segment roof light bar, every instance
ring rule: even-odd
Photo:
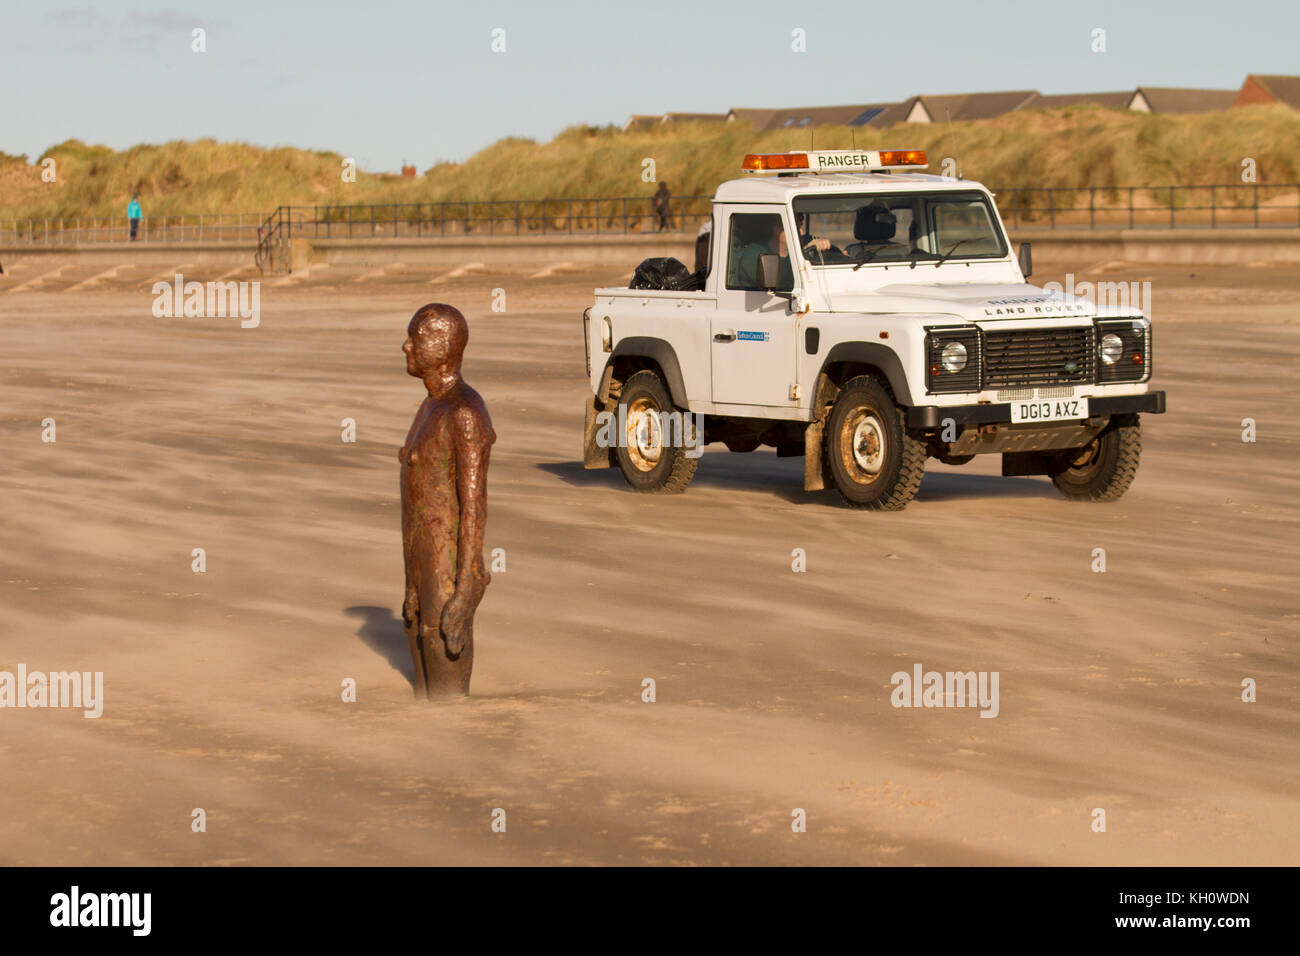
[[[929,164],[924,150],[843,150],[839,151],[802,151],[772,154],[747,154],[742,164],[741,170],[754,173],[798,171],[819,172],[867,172],[894,169],[925,169]]]
[[[742,170],[754,172],[799,170],[806,170],[810,168],[808,153],[784,153],[782,154],[750,154],[746,155],[742,164]]]
[[[895,167],[900,166],[925,168],[928,164],[925,150],[883,150],[878,153],[881,166]]]

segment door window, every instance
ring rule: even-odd
[[[732,214],[730,222],[730,242],[728,256],[727,289],[750,291],[762,291],[757,282],[758,256],[776,253],[780,258],[779,282],[776,290],[787,292],[793,290],[793,276],[788,249],[785,243],[784,223],[781,215],[776,213]]]

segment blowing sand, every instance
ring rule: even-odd
[[[1294,864],[1300,860],[1300,800],[1296,481],[1300,278],[1280,267],[1224,270],[1107,266],[1106,279],[1153,280],[1157,377],[1171,412],[1145,419],[1143,464],[1130,494],[1113,505],[1068,504],[1044,478],[1001,479],[996,456],[956,469],[932,462],[917,500],[902,514],[857,513],[801,488],[802,460],[710,449],[684,496],[636,496],[615,472],[584,472],[580,452],[585,383],[579,318],[594,285],[626,279],[624,271],[540,276],[535,263],[510,274],[468,272],[436,284],[412,271],[363,280],[338,268],[262,289],[260,327],[241,330],[238,319],[154,319],[141,276],[73,269],[18,293],[0,289],[0,669],[103,671],[104,715],[93,721],[72,710],[0,709],[0,861],[9,864],[671,864]],[[472,323],[465,377],[485,396],[499,437],[490,466],[487,550],[504,549],[506,572],[496,574],[477,616],[473,698],[456,704],[416,704],[404,635],[396,451],[423,393],[399,354],[406,320],[421,303],[456,303]],[[923,669],[1000,673],[1000,710],[892,708],[891,673]],[[1258,703],[1241,701],[1243,677],[1258,682]],[[493,288],[507,290],[507,312],[490,312]],[[1258,442],[1241,442],[1244,417],[1256,419]],[[192,549],[205,548],[207,573],[191,572]],[[341,442],[342,419],[356,420],[357,443]],[[44,418],[56,419],[57,443],[40,441]],[[805,549],[807,573],[792,573],[792,549]],[[807,812],[807,833],[791,832],[794,809]],[[1094,548],[1105,548],[1107,572],[1092,572]],[[490,829],[494,808],[506,811],[506,833]],[[657,701],[641,701],[643,679],[656,681]],[[193,809],[206,811],[206,832],[191,831]],[[1106,810],[1106,832],[1092,832],[1094,808]],[[356,681],[356,703],[341,700],[344,679]]]

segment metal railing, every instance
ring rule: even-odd
[[[189,241],[200,242],[233,241],[253,243],[258,240],[258,228],[265,221],[266,213],[214,213],[208,214],[143,217],[138,226],[135,242],[168,242]],[[130,242],[130,220],[126,217],[88,217],[72,219],[18,219],[0,220],[0,244],[18,244],[25,243],[46,245]]]
[[[995,192],[1002,217],[1010,230],[1023,226],[1054,228],[1165,228],[1300,227],[1300,184],[1230,184],[1201,186],[1014,188]]]
[[[290,239],[415,238],[469,236],[526,236],[650,233],[660,226],[649,197],[622,197],[610,199],[563,199],[334,206],[282,206],[263,223],[257,256],[259,267],[282,265],[282,254]],[[1008,228],[1035,227],[1057,228],[1300,227],[1300,184],[1229,184],[1202,186],[1119,187],[1052,187],[994,190]],[[712,196],[673,197],[669,227],[676,232],[693,232],[709,214]]]
[[[665,224],[653,209],[650,196],[636,197],[479,201],[333,206],[281,206],[263,222],[256,259],[260,269],[280,267],[288,242],[294,239],[423,238],[477,236],[528,236],[636,234],[663,231],[694,234],[710,214],[712,196],[671,197]]]
[[[605,198],[512,200],[350,205],[281,206],[272,213],[223,213],[146,217],[141,220],[135,242],[228,241],[256,243],[258,265],[279,257],[291,239],[422,238],[433,237],[652,234],[661,227],[649,196]],[[1055,187],[995,189],[1001,213],[1009,228],[1167,228],[1300,227],[1300,184],[1226,184],[1201,186]],[[130,242],[127,217],[100,218],[0,220],[0,244],[47,245]],[[709,214],[712,196],[672,197],[669,232],[692,233]]]

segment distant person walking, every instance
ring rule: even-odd
[[[130,225],[130,241],[135,241],[137,237],[137,232],[142,216],[142,209],[138,198],[138,194],[133,194],[128,207],[128,217]]]
[[[671,195],[667,184],[661,182],[657,191],[653,196],[652,205],[658,219],[658,231],[672,230],[673,226],[671,215]]]

